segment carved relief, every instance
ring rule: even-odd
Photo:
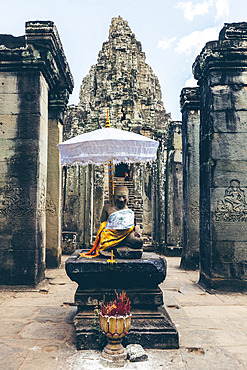
[[[47,213],[55,215],[56,213],[56,206],[54,202],[47,193],[46,202],[46,211]]]
[[[215,217],[216,221],[228,221],[232,222],[239,221],[243,221],[247,222],[247,204],[245,200],[245,196],[244,191],[240,187],[240,181],[233,179],[230,183],[229,187],[225,190],[225,194],[223,200],[218,200],[216,209],[215,213]]]
[[[23,193],[23,189],[20,187],[15,186],[11,185],[5,185],[4,187],[0,189],[0,214],[5,216],[12,215],[20,216],[35,212],[34,211],[34,210],[28,195]]]

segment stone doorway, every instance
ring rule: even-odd
[[[130,170],[128,164],[124,163],[120,163],[120,164],[115,165],[115,177],[125,177],[125,173],[127,172],[130,173]]]

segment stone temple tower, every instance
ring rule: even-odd
[[[78,134],[104,127],[106,119],[107,108],[109,108],[111,126],[145,135],[160,141],[158,160],[154,164],[128,166],[131,176],[131,180],[128,184],[131,195],[131,206],[136,214],[136,222],[140,223],[147,238],[154,245],[162,244],[162,237],[164,233],[165,175],[166,151],[169,124],[171,120],[170,114],[167,114],[161,99],[161,90],[159,82],[152,69],[145,61],[145,54],[142,50],[142,46],[131,30],[127,22],[120,17],[112,19],[110,27],[108,41],[104,42],[101,50],[98,55],[97,63],[91,67],[89,72],[82,82],[78,106],[73,105],[69,107],[64,128],[65,140]],[[82,245],[88,247],[99,225],[99,219],[103,203],[107,195],[107,179],[105,167],[88,166],[77,168],[69,168],[64,171],[64,212],[63,225],[64,246],[76,240]],[[126,164],[115,166],[116,184],[124,181],[123,174],[126,169]]]

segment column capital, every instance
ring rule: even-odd
[[[199,110],[200,108],[200,94],[199,87],[188,88],[186,87],[181,90],[180,99],[180,105],[181,111],[182,113],[187,110]]]
[[[246,21],[241,23],[237,23],[225,24],[219,35],[219,40],[208,42],[197,57],[192,67],[194,76],[199,82],[212,72],[212,71],[228,73],[231,71],[236,71],[240,68],[247,71],[247,25]]]

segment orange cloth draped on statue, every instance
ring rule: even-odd
[[[106,229],[105,228],[107,221],[103,221],[100,226],[96,237],[95,242],[92,248],[89,252],[83,253],[79,253],[80,258],[81,257],[85,257],[90,258],[96,257],[100,255],[100,251],[102,250],[102,251],[116,246],[122,241],[131,233],[134,228],[134,226],[130,228],[122,230],[118,230]]]

